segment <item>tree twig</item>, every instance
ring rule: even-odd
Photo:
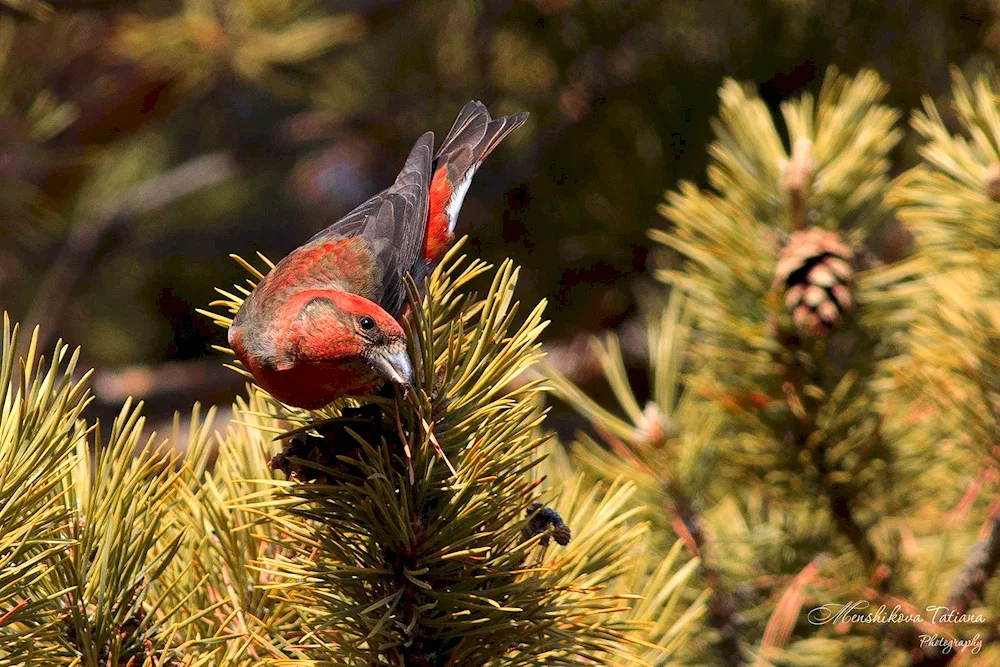
[[[865,531],[857,520],[850,503],[851,499],[846,495],[846,491],[841,484],[830,484],[828,480],[829,472],[825,459],[825,453],[823,449],[818,447],[809,447],[810,460],[817,471],[817,476],[827,500],[829,511],[833,517],[838,530],[846,537],[871,572],[878,564],[878,558],[876,550]]]
[[[1000,563],[1000,511],[995,511],[985,524],[980,538],[970,551],[954,583],[947,606],[950,612],[960,615],[966,613],[977,600],[982,600],[983,592],[986,583],[995,573]],[[910,667],[941,667],[948,664],[956,654],[954,650],[944,653],[938,647],[925,647],[911,660]]]
[[[786,397],[795,425],[785,431],[785,438],[789,445],[806,450],[811,464],[815,472],[815,479],[826,499],[828,508],[839,532],[846,537],[872,574],[879,563],[878,554],[867,533],[858,522],[851,504],[853,498],[847,485],[830,481],[831,471],[826,459],[826,447],[821,443],[811,443],[811,436],[817,429],[815,418],[817,410],[814,406],[807,407],[803,404],[801,387],[805,384],[801,369],[793,368],[787,374],[790,379],[783,384]],[[888,585],[888,581],[883,579],[882,586]]]
[[[690,500],[677,483],[666,483],[665,490],[671,501],[670,511],[676,518],[675,527],[692,552],[700,558],[700,572],[712,592],[709,604],[709,622],[720,634],[719,650],[724,664],[730,667],[741,667],[748,664],[740,646],[738,633],[735,626],[734,618],[736,611],[735,601],[723,584],[717,567],[707,550],[707,538],[701,521]]]
[[[30,604],[33,601],[29,598],[20,601],[12,608],[0,616],[0,627],[6,625],[17,613]]]
[[[183,361],[173,361],[160,364],[127,366],[113,369],[101,369],[94,374],[91,384],[98,402],[110,406],[120,406],[123,401],[130,397],[153,403],[180,397],[184,404],[216,393],[234,391],[243,386],[245,380],[214,359]]]
[[[598,331],[583,331],[573,336],[551,341],[543,345],[546,364],[553,367],[574,384],[581,386],[604,381],[605,377],[600,363],[593,351],[593,340]],[[647,329],[641,318],[633,317],[626,320],[617,330],[626,366],[631,367],[644,367],[648,364]],[[537,365],[529,368],[512,380],[512,387],[522,386],[529,382],[546,376]]]

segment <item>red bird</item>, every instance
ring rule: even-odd
[[[371,393],[386,381],[405,386],[412,384],[413,370],[400,321],[405,305],[404,274],[410,274],[420,282],[450,246],[459,210],[472,178],[482,161],[506,136],[525,122],[527,113],[493,119],[481,102],[466,103],[433,160],[433,132],[427,132],[416,141],[396,181],[284,258],[256,287],[237,312],[228,334],[229,345],[260,386],[285,404],[317,410],[341,395]]]

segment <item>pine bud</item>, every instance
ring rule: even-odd
[[[818,165],[812,152],[813,144],[809,139],[799,138],[794,143],[790,159],[782,159],[779,165],[780,175],[780,186],[789,201],[789,214],[793,228],[800,229],[804,228],[806,224],[808,196],[813,184]]]
[[[632,441],[635,446],[641,450],[658,449],[662,448],[674,433],[669,417],[662,412],[656,403],[649,401],[644,408],[641,418],[637,424]]]

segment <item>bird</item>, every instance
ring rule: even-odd
[[[425,132],[413,145],[395,181],[283,258],[255,287],[240,306],[228,331],[229,346],[260,387],[284,404],[313,411],[342,396],[371,394],[386,384],[406,388],[413,386],[414,374],[401,324],[406,306],[405,276],[411,276],[419,286],[452,244],[460,208],[476,171],[498,144],[527,120],[527,112],[494,118],[480,101],[471,101],[464,106],[435,154],[433,132]]]

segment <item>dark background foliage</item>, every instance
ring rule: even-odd
[[[123,10],[117,3],[59,2],[43,22],[8,7],[4,20],[15,25],[0,113],[0,186],[4,219],[0,233],[0,305],[26,324],[38,322],[86,351],[84,364],[98,367],[95,387],[100,404],[117,405],[126,393],[148,398],[153,414],[186,407],[194,397],[225,401],[240,388],[240,378],[223,370],[212,344],[224,344],[222,332],[193,310],[213,299],[212,287],[238,281],[244,272],[225,255],[264,253],[275,260],[392,180],[413,140],[427,128],[443,134],[465,100],[482,98],[495,114],[529,110],[533,116],[477,174],[458,228],[471,236],[470,250],[495,263],[509,256],[524,267],[519,296],[526,302],[550,299],[548,339],[554,350],[571,349],[580,334],[633,324],[645,291],[654,289],[647,268],[671,258],[650,255],[647,229],[665,224],[655,211],[663,191],[683,178],[702,182],[717,87],[725,75],[752,82],[775,110],[783,99],[817,87],[829,64],[850,72],[870,64],[892,85],[889,102],[907,110],[948,90],[948,63],[974,71],[995,58],[998,42],[997,5],[989,0],[868,2],[844,0],[580,0],[396,2],[385,0],[333,0],[321,3],[244,0],[216,3],[215,19],[193,2],[140,1]],[[95,193],[93,183],[115,184],[114,167],[128,184],[160,176],[209,154],[188,195],[157,198],[144,190],[123,205],[115,192]],[[22,121],[42,93],[72,107],[70,115],[47,132]],[[327,20],[339,21],[310,53],[288,56]],[[295,24],[305,30],[269,44],[254,37]],[[906,238],[889,238],[882,252],[905,253]],[[904,142],[899,163],[905,167],[912,147]],[[583,366],[574,377],[589,382]]]

